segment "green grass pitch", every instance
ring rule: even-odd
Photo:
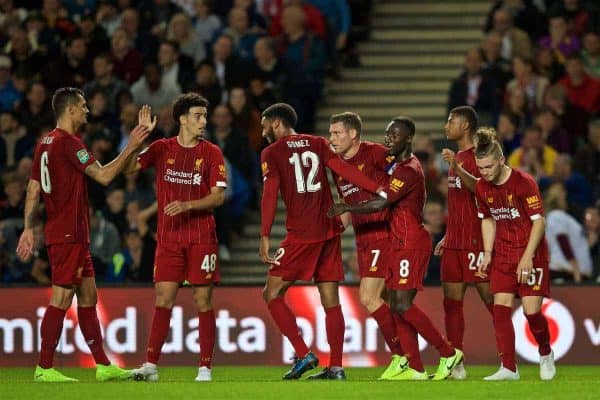
[[[88,369],[66,368],[59,370],[69,376],[79,379],[80,383],[60,384],[45,384],[33,383],[33,368],[0,368],[0,399],[72,399],[76,400],[117,399],[226,399],[380,399],[469,399],[486,400],[509,399],[561,400],[574,399],[600,399],[600,366],[563,366],[558,364],[558,374],[554,381],[546,382],[540,381],[537,366],[520,366],[521,380],[517,382],[484,382],[480,378],[495,371],[498,366],[467,366],[469,377],[466,381],[420,382],[380,382],[375,380],[384,368],[347,368],[348,381],[342,382],[281,381],[280,377],[286,371],[286,367],[246,367],[216,366],[213,371],[213,382],[195,383],[196,367],[160,367],[160,381],[155,383],[129,381],[101,383],[94,380],[94,370]],[[435,366],[428,366],[429,373],[435,371]]]

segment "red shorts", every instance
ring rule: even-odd
[[[284,281],[293,281],[300,280],[305,281],[326,282],[331,281],[336,282],[343,281],[344,277],[341,254],[341,240],[339,235],[328,240],[314,243],[302,243],[282,242],[281,246],[277,251],[276,258],[280,265],[272,264],[269,271],[269,275],[277,276],[281,277]]]
[[[493,294],[500,293],[513,293],[519,297],[536,296],[550,297],[550,284],[548,264],[537,266],[534,263],[534,274],[529,275],[528,281],[524,284],[518,283],[516,274],[517,266],[513,264],[509,264],[499,263],[495,264],[492,262],[490,277],[491,282],[490,289]]]
[[[476,275],[478,266],[483,259],[483,252],[470,250],[444,249],[441,259],[441,280],[444,282],[455,282],[476,283],[489,281],[489,277],[482,278],[481,276]]]
[[[429,251],[405,249],[396,249],[393,255],[393,265],[388,269],[388,273],[386,279],[386,288],[394,290],[407,290],[412,289],[423,290],[422,282],[430,260],[431,252]]]
[[[89,245],[82,243],[66,243],[64,244],[53,244],[47,246],[48,257],[51,266],[52,284],[60,286],[73,285],[79,285],[83,277],[95,277],[91,255],[89,251]]]
[[[195,243],[184,246],[174,243],[158,243],[155,254],[154,277],[154,282],[182,282],[187,281],[193,285],[200,285],[219,284],[220,278],[217,245],[213,244],[208,245]]]
[[[386,279],[388,270],[394,265],[395,267],[394,255],[395,255],[393,250],[389,243],[389,240],[384,240],[382,241],[376,241],[369,243],[362,243],[357,246],[357,255],[360,279],[369,277],[374,278],[379,278]]]

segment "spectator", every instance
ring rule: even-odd
[[[104,281],[108,283],[123,283],[130,280],[135,281],[139,280],[142,268],[143,241],[139,233],[136,229],[131,229],[125,235],[125,242],[126,246],[121,250],[114,253],[105,275]]]
[[[157,37],[164,37],[168,23],[173,15],[182,11],[179,7],[169,0],[143,0],[138,3],[138,8],[140,15],[140,30],[143,31],[148,32]]]
[[[498,139],[502,144],[504,150],[504,154],[510,154],[520,146],[522,134],[518,131],[519,121],[515,115],[505,112],[500,115],[498,122],[497,129],[496,128]]]
[[[32,158],[28,156],[24,156],[26,157],[21,158],[17,165],[16,172],[19,177],[23,182],[27,182],[29,179],[31,175],[32,166],[33,162]]]
[[[0,55],[0,111],[13,111],[20,100],[21,100],[22,94],[17,91],[10,76],[12,65],[12,61],[6,55]]]
[[[249,18],[247,12],[241,8],[232,8],[228,15],[228,24],[222,33],[230,36],[233,40],[236,55],[242,59],[247,61],[251,61],[253,57],[253,51],[254,45],[258,39],[263,33],[263,31],[256,27],[251,27],[249,24]]]
[[[53,91],[60,87],[64,87],[68,86],[75,87],[81,87],[92,77],[92,70],[90,61],[88,57],[87,46],[85,41],[82,36],[75,36],[68,39],[66,48],[64,54],[49,66],[49,72],[47,76],[47,84],[50,90]]]
[[[426,229],[430,235],[433,243],[437,243],[444,237],[445,231],[445,208],[443,203],[438,200],[430,200],[426,202],[423,211],[423,221]],[[439,284],[441,271],[441,261],[439,257],[431,257],[425,278],[425,282]]]
[[[283,89],[283,83],[286,79],[283,66],[278,57],[273,39],[266,37],[264,37],[257,40],[254,47],[254,60],[253,71],[250,76],[262,79],[265,83],[267,87],[273,91],[276,97],[280,97]]]
[[[128,142],[129,138],[129,134],[133,128],[137,125],[138,111],[138,107],[134,103],[130,103],[123,106],[120,113],[119,117],[120,121],[119,132],[119,136],[115,143],[118,151],[120,152],[124,149]]]
[[[126,213],[125,194],[124,190],[116,186],[108,188],[106,195],[106,206],[102,212],[103,215],[106,220],[112,222],[121,234],[125,233],[128,229],[126,218]]]
[[[89,13],[90,14],[84,14],[78,24],[81,33],[86,43],[89,54],[101,54],[110,52],[110,46],[111,44],[107,33],[104,28],[96,23],[93,14]]]
[[[540,178],[538,183],[542,192],[553,183],[559,183],[563,184],[568,193],[567,198],[570,213],[578,218],[581,218],[585,209],[593,204],[592,192],[592,188],[581,173],[573,169],[573,158],[567,154],[560,154],[555,161],[553,174]]]
[[[128,86],[126,83],[116,78],[113,73],[114,65],[112,57],[109,53],[106,53],[95,56],[93,66],[95,79],[89,82],[83,86],[83,90],[89,98],[90,93],[96,91],[102,91],[108,103],[107,105],[110,113],[115,114],[117,111],[117,94],[124,90],[127,90]]]
[[[34,138],[27,136],[25,127],[20,124],[14,112],[2,112],[0,115],[0,167],[2,168],[15,166],[20,159],[28,153],[35,143]]]
[[[109,0],[99,0],[96,12],[96,20],[99,25],[104,29],[109,37],[113,36],[116,29],[119,28],[121,22],[119,13],[115,3]]]
[[[475,47],[467,51],[465,59],[463,72],[457,79],[453,81],[450,88],[448,104],[448,110],[466,104],[472,106],[477,112],[483,124],[497,120],[498,106],[498,100],[496,84],[492,77],[483,70],[483,61],[481,51]]]
[[[260,11],[258,11],[257,2],[253,0],[234,0],[232,8],[240,8],[246,11],[248,18],[249,22],[249,26],[254,27],[263,31],[267,29],[267,21]]]
[[[543,97],[546,89],[549,83],[547,79],[537,74],[534,69],[535,68],[532,60],[523,58],[517,56],[513,58],[513,69],[514,79],[509,82],[506,88],[507,93],[510,97],[510,92],[514,90],[518,87],[525,92],[527,99],[527,105],[529,113],[533,114],[543,107]]]
[[[585,31],[594,26],[597,27],[600,22],[594,12],[586,5],[586,1],[578,0],[558,0],[549,8],[548,13],[550,15],[561,15],[565,20],[569,30],[579,37],[581,37]]]
[[[166,36],[168,40],[172,41],[178,44],[180,52],[193,60],[193,64],[197,65],[206,58],[206,50],[205,43],[201,40],[199,35],[192,25],[191,19],[185,13],[175,13],[169,22]]]
[[[140,54],[144,60],[154,60],[158,52],[159,43],[158,38],[147,31],[143,30],[140,30],[140,16],[138,11],[133,8],[126,8],[121,15],[121,24],[120,26],[124,31],[127,37],[128,41]]]
[[[558,153],[544,142],[540,129],[535,126],[531,126],[525,130],[520,146],[509,155],[507,162],[510,167],[520,169],[528,173],[537,179],[543,176],[549,176],[553,175],[556,161]]]
[[[535,51],[535,68],[540,76],[545,77],[552,84],[556,83],[560,79],[564,76],[565,72],[564,65],[558,62],[554,53],[552,50],[544,48],[537,48]]]
[[[320,39],[325,40],[327,39],[327,29],[323,15],[319,9],[302,0],[291,0],[286,3],[286,5],[290,5],[302,7],[306,17],[306,21],[305,23],[307,31],[317,35]],[[278,12],[271,20],[269,31],[270,36],[276,37],[283,33],[282,23],[281,21],[283,8],[278,8]]]
[[[567,75],[559,82],[567,91],[567,95],[571,103],[575,104],[591,114],[600,112],[600,80],[593,78],[585,72],[583,61],[580,56],[575,55],[567,59],[566,66]]]
[[[196,68],[195,81],[190,90],[198,93],[204,97],[209,101],[209,114],[211,114],[215,106],[221,103],[222,89],[219,83],[215,72],[214,67],[211,63],[206,61],[202,63]]]
[[[588,129],[588,122],[589,118],[587,113],[581,108],[571,103],[567,97],[566,89],[562,86],[557,84],[550,87],[544,97],[544,106],[552,110],[559,119],[561,127],[569,133],[569,137],[573,139],[572,148],[577,148],[578,145],[586,141]]]
[[[250,81],[249,96],[252,103],[258,110],[261,113],[269,106],[277,102],[277,99],[274,94],[273,90],[268,87],[266,82],[262,78],[255,77]]]
[[[535,4],[530,0],[499,0],[496,1],[487,17],[485,31],[489,32],[493,25],[495,13],[498,9],[503,9],[509,12],[513,19],[515,26],[527,33],[530,38],[537,39],[546,32],[546,19]]]
[[[496,84],[496,88],[498,99],[498,104],[502,104],[504,97],[504,92],[506,85],[512,76],[510,61],[505,59],[501,56],[502,40],[501,36],[496,32],[490,32],[483,41],[481,47],[484,58],[484,72],[491,77]]]
[[[513,17],[507,9],[501,8],[494,12],[493,16],[492,31],[498,33],[502,38],[502,57],[510,61],[514,56],[518,56],[526,58],[532,58],[532,48],[530,40],[526,33],[513,25]]]
[[[26,30],[22,28],[16,28],[11,34],[11,39],[5,49],[11,59],[13,72],[21,75],[27,79],[37,79],[41,78],[41,73],[47,60],[41,52],[34,50],[33,46],[32,46]]]
[[[61,51],[60,38],[53,29],[49,28],[47,21],[41,13],[37,10],[31,10],[28,15],[24,23],[28,37],[32,46],[49,60],[56,59],[59,55]]]
[[[596,282],[600,283],[600,210],[598,205],[588,208],[585,210],[584,221],[584,228],[588,246],[593,259],[594,271],[593,276],[596,276]]]
[[[550,262],[549,268],[551,278],[572,281],[579,283],[584,279],[589,279],[592,275],[592,261],[583,226],[574,218],[566,212],[567,208],[567,193],[565,187],[559,183],[555,183],[548,188],[544,196],[544,204],[546,215],[546,227],[545,232],[549,250]]]
[[[194,0],[194,4],[195,16],[192,21],[195,29],[198,32],[199,38],[205,46],[212,40],[216,33],[216,32],[220,30],[222,25],[221,21],[217,16],[213,14],[208,0]]]
[[[529,109],[526,95],[524,90],[519,87],[515,87],[514,89],[507,93],[507,100],[505,104],[504,112],[509,114],[517,120],[517,131],[522,132],[531,124],[533,117]]]
[[[301,132],[312,132],[314,123],[317,99],[320,97],[326,65],[326,57],[324,45],[320,39],[306,32],[304,26],[305,17],[302,8],[295,6],[289,6],[284,9],[282,20],[284,34],[279,39],[279,51],[288,73],[286,84],[283,95],[285,100],[293,106],[298,115],[297,129]]]
[[[119,233],[115,225],[111,222],[103,217],[102,213],[90,207],[90,252],[94,258],[96,270],[96,273],[102,274],[110,264],[114,254],[118,252],[121,246],[121,241]]]
[[[220,86],[223,90],[221,98],[222,102],[227,100],[228,90],[235,86],[240,86],[245,87],[249,76],[248,72],[249,67],[247,63],[236,56],[233,52],[234,45],[233,40],[229,35],[223,34],[216,39],[213,45],[213,53],[212,64],[215,71]]]
[[[129,84],[131,84],[139,79],[143,72],[143,60],[141,54],[133,47],[131,39],[128,36],[125,30],[121,28],[117,28],[114,33],[111,39],[111,49],[114,63],[113,70],[114,74],[120,79]]]
[[[87,94],[89,112],[87,119],[87,123],[85,127],[85,131],[90,134],[107,129],[114,130],[117,124],[115,120],[115,114],[110,111],[108,105],[108,100],[104,92],[99,89],[94,89]]]
[[[25,187],[24,180],[15,172],[5,172],[2,177],[3,191],[6,199],[0,203],[0,221],[11,219],[20,220],[24,214]]]
[[[587,73],[594,78],[600,79],[600,33],[596,32],[589,32],[585,34],[583,41],[583,50],[581,54],[583,59],[584,67]]]
[[[549,18],[549,35],[540,39],[539,46],[553,51],[559,63],[564,64],[566,58],[578,53],[581,48],[581,43],[575,34],[569,33],[566,19],[560,15],[556,15]]]
[[[229,105],[233,115],[233,122],[232,126],[244,135],[247,136],[250,146],[255,152],[259,152],[262,141],[262,134],[261,117],[258,111],[251,102],[248,101],[248,96],[246,90],[240,87],[235,87],[230,90],[229,101]]]
[[[161,69],[161,86],[170,87],[174,87],[181,92],[185,91],[193,84],[194,74],[193,59],[185,55],[180,52],[179,46],[176,42],[167,40],[160,44],[158,56],[158,63]]]
[[[594,120],[589,123],[588,146],[582,146],[575,158],[575,170],[581,172],[589,183],[591,183],[594,193],[594,199],[600,199],[600,120]]]
[[[554,149],[560,153],[564,153],[571,154],[573,150],[571,146],[572,141],[569,137],[568,132],[560,126],[557,116],[549,109],[542,109],[535,117],[535,125],[541,130],[544,141]]]
[[[33,81],[29,83],[26,93],[25,98],[16,109],[19,121],[24,124],[28,135],[35,138],[41,134],[42,127],[47,126],[52,126],[54,123],[54,117],[48,100],[48,96],[46,88],[42,82],[37,81]]]
[[[153,63],[148,63],[144,69],[144,75],[136,82],[131,87],[131,91],[135,104],[139,107],[147,104],[156,110],[170,106],[174,100],[181,92],[178,85],[164,85],[161,76],[161,72],[159,66]]]

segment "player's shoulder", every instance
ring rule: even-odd
[[[388,156],[389,151],[386,147],[381,144],[369,141],[361,141],[361,149],[366,153],[370,154],[376,158],[384,158]]]
[[[514,181],[516,187],[526,189],[533,187],[538,187],[536,180],[529,174],[521,170],[513,168],[512,173],[516,175]]]
[[[463,162],[466,161],[470,161],[475,162],[475,156],[474,147],[464,150],[458,151],[456,154],[456,159]]]
[[[222,154],[222,152],[221,148],[217,145],[207,140],[203,139],[201,142],[201,144],[206,151],[212,154]]]

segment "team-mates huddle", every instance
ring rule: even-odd
[[[360,140],[361,126],[360,116],[348,112],[331,117],[330,140],[293,131],[298,117],[292,107],[280,102],[264,110],[262,119],[263,135],[270,143],[260,155],[264,186],[261,208],[262,216],[260,258],[270,266],[263,295],[274,321],[295,349],[297,358],[283,379],[297,379],[320,363],[303,340],[294,315],[284,300],[287,289],[297,280],[316,282],[325,312],[327,337],[330,347],[329,365],[308,379],[346,379],[342,363],[345,324],[339,300],[338,285],[343,280],[340,234],[351,222],[355,230],[360,274],[360,300],[377,322],[392,353],[392,361],[380,380],[429,380],[418,351],[418,333],[440,352],[440,363],[432,379],[465,378],[462,347],[464,328],[462,301],[468,283],[475,283],[484,303],[492,313],[502,367],[487,380],[520,379],[515,362],[515,347],[511,311],[515,294],[521,297],[530,328],[540,347],[540,378],[549,380],[556,374],[546,318],[540,313],[542,298],[549,295],[548,263],[541,198],[532,177],[505,166],[501,148],[491,130],[477,129],[477,115],[469,106],[452,110],[445,128],[449,139],[457,141],[459,153],[444,149],[443,156],[449,163],[449,218],[447,234],[434,251],[441,255],[447,342],[427,316],[414,303],[429,262],[432,244],[421,217],[426,198],[424,171],[410,148],[416,126],[409,117],[393,118],[385,132],[385,146]],[[216,229],[212,210],[222,204],[227,183],[223,156],[219,148],[204,139],[208,102],[198,94],[184,94],[174,102],[172,115],[179,128],[177,137],[159,140],[140,152],[142,145],[157,123],[148,106],[142,108],[125,150],[111,162],[102,167],[87,150],[77,135],[89,113],[83,93],[70,87],[57,90],[51,100],[58,127],[46,135],[36,147],[32,175],[27,188],[24,229],[16,253],[23,259],[31,258],[36,210],[42,195],[46,209],[45,237],[52,270],[52,296],[41,325],[41,352],[33,380],[40,382],[75,382],[53,368],[53,359],[65,316],[75,294],[78,299],[79,325],[97,365],[96,376],[99,381],[131,379],[153,381],[159,378],[157,365],[169,328],[171,313],[180,284],[187,281],[192,287],[199,320],[200,361],[196,381],[210,381],[216,328],[212,302],[213,286],[219,282]],[[155,167],[158,209],[157,244],[154,271],[156,301],[145,361],[138,369],[125,370],[111,364],[104,351],[96,309],[97,294],[89,249],[88,201],[85,175],[107,186],[118,174]],[[270,236],[279,191],[287,209],[287,235],[276,252],[271,255]],[[334,204],[325,169],[331,168],[342,203]]]

